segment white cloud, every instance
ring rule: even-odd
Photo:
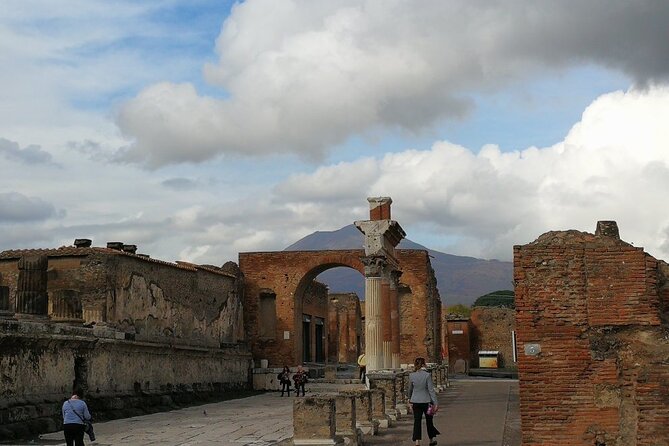
[[[665,120],[669,113],[669,88],[653,88],[646,91],[636,90],[606,94],[594,101],[562,142],[548,148],[535,148],[503,153],[495,146],[486,146],[476,153],[445,141],[435,143],[430,150],[413,150],[387,155],[375,161],[376,167],[371,167],[369,158],[319,169],[312,174],[295,176],[276,188],[286,199],[322,201],[326,196],[338,194],[331,178],[356,178],[366,182],[365,195],[391,195],[395,203],[393,215],[406,227],[429,227],[450,240],[457,235],[458,244],[447,247],[450,252],[496,258],[511,259],[511,245],[529,242],[545,231],[557,229],[577,229],[593,232],[597,220],[618,220],[623,239],[645,247],[655,255],[669,259],[669,219],[662,204],[669,186],[669,133]],[[351,198],[350,207],[357,203]]]
[[[560,2],[493,1],[483,4],[466,0],[412,2],[408,1],[250,0],[235,6],[225,22],[217,42],[218,63],[205,65],[206,78],[228,95],[223,100],[198,93],[192,84],[164,82],[150,86],[120,108],[116,123],[132,142],[123,153],[124,158],[154,167],[186,161],[203,161],[223,153],[265,154],[289,152],[316,159],[333,146],[355,135],[365,135],[380,129],[400,129],[417,133],[445,118],[462,116],[472,105],[471,93],[491,91],[541,72],[592,63],[623,71],[642,84],[667,80],[669,73],[669,47],[666,43],[666,23],[669,18],[669,3],[646,0],[635,2],[597,0],[586,2]]]

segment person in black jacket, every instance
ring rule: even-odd
[[[287,392],[287,396],[290,397],[290,390],[291,386],[290,371],[289,366],[285,365],[282,372],[279,375],[279,379],[281,386],[281,397],[283,397],[285,392]]]

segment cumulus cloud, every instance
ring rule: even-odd
[[[387,155],[372,162],[366,159],[321,168],[311,174],[294,176],[277,187],[277,191],[289,202],[293,200],[301,205],[322,203],[339,193],[331,179],[342,178],[345,190],[349,179],[362,187],[365,195],[391,195],[394,201],[394,216],[406,227],[429,227],[435,233],[445,234],[444,239],[455,237],[459,241],[445,248],[452,252],[495,258],[511,259],[511,245],[529,242],[545,231],[557,229],[575,229],[593,231],[597,220],[618,220],[623,239],[647,247],[650,252],[662,258],[669,258],[669,221],[662,205],[669,186],[669,133],[666,128],[666,118],[669,114],[669,88],[663,87],[643,91],[615,92],[601,96],[588,107],[563,141],[551,147],[531,147],[521,151],[502,152],[494,145],[485,146],[477,154],[465,148],[445,141],[437,142],[428,150],[412,150]],[[361,198],[351,196],[349,206],[356,206]]]
[[[546,2],[507,1],[473,2],[466,0],[421,2],[420,7],[411,1],[251,0],[234,6],[217,40],[218,62],[205,66],[206,79],[221,90],[224,98],[201,95],[192,84],[165,82],[151,85],[120,107],[116,123],[132,142],[123,152],[122,159],[143,163],[152,167],[187,161],[202,161],[223,153],[259,154],[289,152],[316,159],[331,147],[354,135],[363,135],[382,129],[401,129],[416,133],[444,119],[463,116],[472,106],[472,94],[494,90],[536,74],[583,64],[596,64],[624,72],[642,86],[666,81],[669,74],[669,47],[666,43],[666,24],[669,19],[669,3],[647,0],[635,2],[600,0],[585,2],[550,1]]]
[[[12,223],[29,222],[45,220],[58,214],[53,205],[39,198],[33,197],[29,197],[17,192],[10,192],[8,193],[0,193],[0,223]]]
[[[4,138],[0,138],[0,155],[4,156],[7,160],[16,161],[25,164],[31,165],[36,164],[52,164],[52,158],[51,154],[41,149],[41,147],[37,145],[30,145],[21,149],[18,143],[8,140]]]

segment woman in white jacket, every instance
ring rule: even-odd
[[[432,446],[438,445],[435,437],[441,433],[434,427],[433,420],[433,415],[438,411],[438,403],[436,394],[430,373],[426,369],[426,363],[424,358],[420,357],[415,360],[415,371],[410,374],[410,380],[408,392],[408,397],[411,404],[414,416],[413,439],[415,445],[419,445],[422,438],[422,416],[425,414],[428,435],[430,439],[429,445]]]

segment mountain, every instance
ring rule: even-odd
[[[427,250],[430,255],[442,301],[449,306],[458,303],[470,305],[479,297],[492,291],[513,289],[512,279],[513,275],[513,267],[511,262],[494,260],[486,260],[470,257],[448,254],[427,248],[408,239],[404,239],[399,243],[398,249],[414,249]],[[317,231],[305,237],[284,249],[288,251],[333,250],[340,249],[363,249],[363,235],[353,224],[334,231]],[[356,292],[360,297],[364,296],[364,280],[358,272],[347,267],[329,269],[318,276],[318,280],[327,284],[331,292]]]

